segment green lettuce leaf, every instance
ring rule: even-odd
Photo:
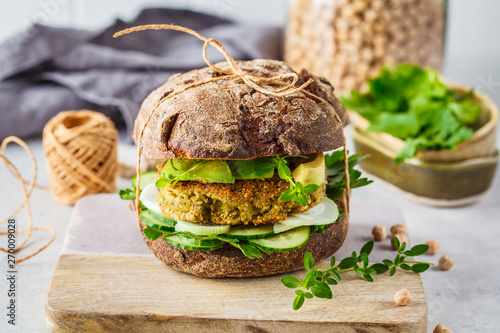
[[[405,141],[405,146],[397,155],[396,162],[401,163],[406,159],[414,157],[420,149],[453,149],[459,143],[472,138],[473,130],[482,112],[481,105],[473,98],[472,93],[462,94],[447,88],[439,79],[438,73],[433,69],[424,69],[417,66],[406,64],[400,64],[390,67],[384,67],[378,77],[369,81],[369,92],[363,93],[356,91],[352,91],[350,97],[340,99],[347,108],[355,111],[371,122],[367,131],[384,132]]]

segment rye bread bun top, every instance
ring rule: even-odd
[[[250,159],[264,156],[308,154],[332,150],[344,145],[343,128],[349,122],[347,113],[338,99],[334,96],[331,84],[323,78],[312,76],[304,70],[299,75],[300,79],[295,86],[299,86],[312,77],[315,81],[305,89],[329,102],[325,104],[300,92],[284,97],[271,96],[255,91],[240,79],[220,80],[193,87],[162,102],[154,111],[146,127],[141,141],[144,156],[149,159],[198,158]],[[224,75],[208,67],[181,74],[173,75],[165,84],[154,91],[145,99],[136,120],[133,134],[134,142],[138,144],[139,134],[150,113],[162,98],[192,83]],[[263,77],[270,77],[293,72],[291,68],[283,62],[274,60],[237,61],[240,68],[254,76]],[[229,69],[226,62],[215,65],[222,69]],[[276,89],[276,87],[263,84],[263,88]],[[341,123],[335,114],[339,116]]]

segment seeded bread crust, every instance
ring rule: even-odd
[[[164,241],[161,237],[152,242],[143,235],[145,241],[154,255],[172,269],[194,275],[211,278],[234,277],[252,277],[272,275],[303,269],[303,259],[306,252],[311,252],[316,262],[323,260],[331,255],[339,249],[343,243],[348,231],[348,215],[339,218],[338,222],[332,225],[322,234],[315,233],[311,234],[308,243],[299,250],[284,252],[275,252],[268,255],[264,253],[262,258],[251,259],[244,256],[240,250],[228,245],[213,251],[190,251],[177,248]],[[340,210],[345,211],[342,199],[336,202]]]
[[[170,98],[160,102],[165,97],[191,84],[223,75],[208,67],[181,74],[173,75],[165,84],[151,93],[143,103],[135,124],[133,135],[136,144],[139,144],[139,135],[150,113],[154,111],[144,131],[141,144],[144,156],[149,159],[192,158],[200,158],[249,159],[263,156],[309,154],[333,150],[344,145],[343,127],[349,123],[348,116],[343,106],[333,93],[333,87],[326,79],[313,76],[303,70],[299,75],[300,79],[296,86],[300,85],[312,77],[315,81],[305,89],[328,102],[324,103],[301,92],[284,97],[276,97],[258,92],[237,78],[226,79],[202,84],[188,89]],[[263,77],[270,77],[293,72],[291,68],[283,62],[274,60],[238,61],[240,68],[254,76]],[[228,69],[227,63],[218,63],[219,68]],[[276,86],[268,86],[264,84],[265,88],[276,90]]]

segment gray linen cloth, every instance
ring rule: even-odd
[[[145,9],[131,22],[117,21],[107,28],[97,31],[91,31],[34,25],[27,30],[0,44],[0,140],[10,135],[24,137],[40,134],[46,122],[60,111],[86,108],[104,113],[114,121],[119,129],[122,141],[129,141],[133,123],[143,100],[150,92],[165,82],[170,75],[206,66],[202,56],[203,42],[188,34],[167,30],[138,32],[117,38],[112,37],[114,32],[137,25],[166,23],[179,25],[193,29],[208,38],[212,37],[220,41],[235,60],[247,60],[261,58],[280,59],[282,33],[279,27],[242,26],[216,17],[188,11],[165,9]],[[215,63],[225,58],[210,46],[208,53],[209,59]]]

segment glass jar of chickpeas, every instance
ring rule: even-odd
[[[377,75],[382,66],[394,63],[406,62],[426,67],[430,66],[439,70],[442,65],[447,11],[446,0],[291,0],[285,42],[285,61],[296,70],[304,68],[315,74],[328,78],[340,93],[346,93],[353,89],[365,89],[367,80]]]

